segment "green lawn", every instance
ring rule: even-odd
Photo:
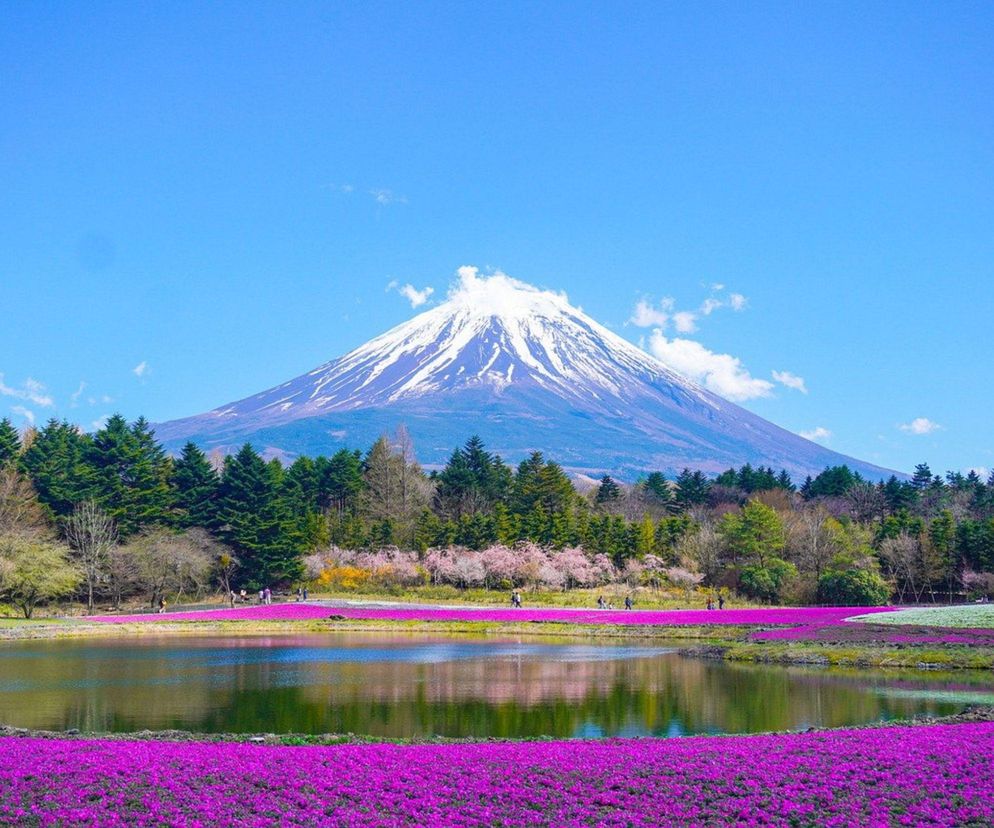
[[[958,606],[915,608],[886,613],[858,616],[849,620],[855,620],[880,624],[914,625],[957,628],[994,628],[994,604],[974,604]]]

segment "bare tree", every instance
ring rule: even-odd
[[[916,603],[920,602],[927,592],[931,593],[933,580],[936,573],[936,565],[931,545],[920,538],[904,532],[894,537],[885,539],[880,546],[880,557],[888,573],[896,582],[898,599],[902,604],[908,596]]]
[[[148,597],[152,607],[167,596],[179,596],[188,590],[200,596],[209,588],[211,572],[218,547],[203,530],[194,529],[178,534],[161,527],[154,527],[129,540],[127,548],[135,560],[138,584]]]
[[[831,518],[828,512],[820,504],[789,514],[785,523],[788,537],[787,550],[789,558],[796,563],[802,572],[811,573],[816,581],[827,567],[838,550],[834,537],[829,530],[827,523]]]
[[[677,546],[677,553],[679,558],[688,570],[703,573],[708,583],[714,583],[722,564],[722,556],[723,542],[714,525],[709,521],[704,521],[699,524],[697,531],[692,531],[683,536]]]
[[[44,510],[38,500],[33,486],[28,478],[17,470],[13,463],[0,469],[0,534],[29,533],[42,532],[48,526]]]
[[[110,551],[117,542],[117,531],[113,519],[102,510],[92,501],[85,501],[75,507],[65,524],[65,536],[69,544],[75,551],[75,556],[84,576],[87,592],[87,605],[89,613],[93,611],[95,590],[105,576]]]

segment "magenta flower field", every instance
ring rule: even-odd
[[[988,826],[994,822],[994,722],[797,734],[587,742],[491,743],[407,746],[381,744],[328,747],[286,747],[234,744],[54,740],[15,738],[0,739],[0,825],[463,825],[770,825],[883,826],[887,825]]]
[[[332,615],[359,620],[480,622],[553,622],[583,624],[678,625],[707,625],[711,624],[764,626],[783,625],[817,625],[836,624],[857,615],[889,611],[888,607],[811,607],[760,609],[697,610],[622,610],[474,608],[438,608],[429,606],[414,608],[378,608],[334,607],[312,603],[288,603],[200,611],[93,617],[97,621],[123,623],[155,621],[263,620],[305,620],[327,618]]]

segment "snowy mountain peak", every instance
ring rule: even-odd
[[[283,421],[326,412],[392,404],[399,401],[467,388],[485,388],[498,395],[511,385],[544,389],[564,398],[576,400],[614,400],[617,405],[633,399],[632,386],[663,381],[711,405],[717,400],[655,361],[652,357],[602,326],[571,305],[565,295],[533,287],[498,271],[485,277],[473,266],[460,267],[457,281],[443,303],[420,314],[349,353],[283,385],[211,413],[219,417],[248,416],[263,410]]]
[[[714,472],[747,462],[786,468],[801,476],[843,461],[872,478],[881,470],[839,455],[780,428],[694,384],[571,305],[565,294],[537,288],[498,271],[484,276],[476,267],[464,266],[444,301],[348,353],[284,384],[201,415],[162,424],[156,431],[174,449],[189,439],[230,450],[250,438],[265,450],[281,456],[326,453],[341,445],[360,446],[405,422],[418,442],[421,459],[428,464],[443,462],[453,447],[475,432],[510,461],[540,448],[573,469],[593,473],[696,468]]]

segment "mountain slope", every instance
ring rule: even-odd
[[[510,462],[537,448],[576,471],[630,475],[656,469],[672,472],[687,466],[713,472],[747,462],[786,468],[797,476],[817,472],[827,465],[845,462],[870,477],[880,477],[886,470],[839,455],[776,426],[696,385],[570,305],[565,296],[537,289],[499,273],[482,279],[473,268],[462,268],[460,284],[446,302],[411,319],[345,355],[281,385],[204,414],[158,425],[157,436],[173,449],[190,438],[205,447],[230,450],[248,439],[262,450],[283,455],[327,453],[345,445],[361,447],[404,422],[411,431],[421,460],[428,465],[441,464],[456,446],[474,432]]]

